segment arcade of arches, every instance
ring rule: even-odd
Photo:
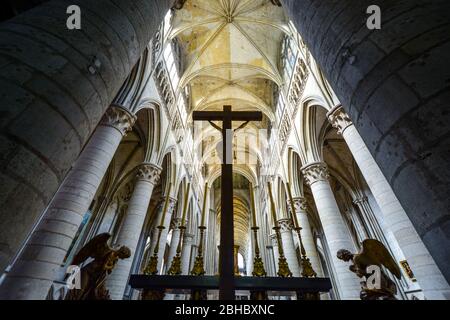
[[[1,151],[0,222],[0,299],[61,299],[66,293],[64,275],[75,254],[98,233],[111,233],[111,243],[129,247],[132,257],[119,261],[105,283],[112,299],[141,299],[141,292],[128,284],[130,274],[142,274],[156,251],[158,274],[168,274],[181,243],[181,274],[190,274],[201,246],[206,276],[219,273],[221,162],[220,122],[193,124],[192,111],[221,109],[230,104],[234,111],[261,111],[264,117],[261,122],[233,122],[233,190],[236,273],[243,277],[253,275],[256,245],[268,276],[277,277],[280,246],[294,277],[302,276],[301,251],[294,220],[299,221],[303,246],[318,277],[331,278],[332,290],[321,294],[321,299],[360,299],[360,280],[335,253],[341,249],[358,252],[364,239],[376,239],[382,242],[401,269],[401,279],[392,278],[398,288],[397,299],[450,299],[449,185],[449,127],[448,123],[449,71],[440,65],[450,53],[448,1],[379,1],[383,14],[382,30],[368,30],[365,24],[366,8],[375,1],[254,0],[170,0],[100,1],[76,0],[82,11],[82,30],[66,30],[68,1],[22,1],[24,10],[10,9],[0,25],[0,147]],[[297,299],[295,294],[273,292],[268,299]],[[272,190],[277,222],[271,212],[268,184]],[[188,299],[186,294],[167,294],[165,299]],[[250,292],[236,291],[238,299],[250,298]],[[281,241],[277,241],[274,225],[279,225]],[[218,299],[216,291],[210,291],[207,298]],[[199,237],[202,224],[207,228],[203,237]]]

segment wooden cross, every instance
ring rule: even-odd
[[[232,122],[235,121],[262,121],[262,112],[232,111],[230,105],[225,105],[222,111],[193,111],[193,121],[208,121],[215,127],[221,130],[223,147],[221,173],[221,210],[219,259],[220,263],[219,288],[219,300],[235,300],[234,269],[234,241],[233,206],[233,183],[232,160]],[[222,121],[222,128],[218,127],[211,122],[214,121]]]

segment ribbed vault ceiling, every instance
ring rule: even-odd
[[[170,37],[177,39],[184,53],[184,68],[180,83],[182,87],[189,86],[191,91],[191,105],[194,110],[210,110],[221,109],[224,104],[231,104],[234,110],[261,110],[269,120],[273,120],[273,91],[275,86],[281,84],[281,78],[278,66],[279,53],[283,34],[288,31],[286,19],[282,8],[267,0],[188,0],[184,5],[183,9],[175,12]]]

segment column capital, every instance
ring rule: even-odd
[[[306,198],[302,197],[295,197],[292,199],[293,201],[294,208],[296,213],[301,212],[307,212],[308,210],[308,206]],[[290,212],[291,210],[291,201],[289,200],[287,200],[288,208]]]
[[[169,202],[168,207],[167,214],[171,215],[173,212],[176,206],[178,200],[175,198],[169,196]]]
[[[175,218],[172,218],[170,226],[171,229],[177,229],[181,226],[182,220],[182,219],[178,217],[173,217]]]
[[[291,231],[293,228],[293,224],[291,220],[292,219],[286,218],[281,218],[283,219],[279,219],[278,222],[280,229],[281,232]]]
[[[350,118],[343,108],[342,105],[337,105],[327,113],[327,117],[332,126],[337,129],[338,134],[342,135],[342,134],[346,128],[353,124]]]
[[[136,172],[137,179],[141,180],[145,180],[149,182],[154,185],[158,183],[162,169],[162,168],[156,165],[148,163],[143,163],[137,167],[137,174]]]
[[[320,181],[328,181],[329,175],[328,169],[326,164],[322,162],[316,162],[307,165],[301,168],[301,170],[305,178],[306,183],[310,186],[314,183]]]
[[[120,131],[124,137],[125,136],[131,130],[136,120],[136,116],[134,115],[128,110],[126,108],[119,105],[111,105],[106,111],[100,123],[101,125],[106,126],[110,126]]]

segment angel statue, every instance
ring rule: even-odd
[[[77,289],[76,288],[69,290],[64,300],[110,300],[109,293],[105,286],[106,277],[111,273],[119,259],[125,259],[131,257],[131,252],[129,248],[125,246],[121,246],[117,248],[113,248],[107,243],[112,236],[108,233],[102,233],[91,239],[73,258],[72,265],[80,265],[89,258],[94,259],[80,269],[80,278],[81,288]]]
[[[365,279],[361,282],[361,291],[360,296],[361,300],[396,300],[397,288],[395,284],[381,268],[382,265],[389,270],[396,278],[401,279],[401,273],[400,269],[388,251],[382,243],[374,239],[367,239],[362,242],[362,250],[357,254],[353,254],[347,250],[342,249],[337,252],[337,256],[340,260],[353,262],[349,269],[359,277]]]

